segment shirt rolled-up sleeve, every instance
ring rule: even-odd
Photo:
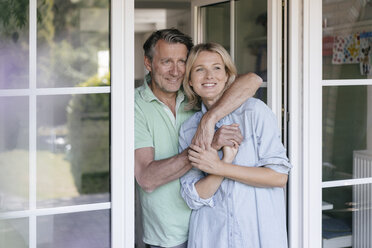
[[[198,209],[204,206],[214,207],[215,205],[215,199],[216,195],[213,196],[207,199],[200,198],[200,197],[195,187],[195,184],[201,179],[205,176],[203,172],[195,168],[194,168],[190,170],[190,171],[180,178],[181,186],[181,195],[189,207],[194,210]]]
[[[281,173],[288,174],[292,166],[289,161],[286,155],[286,150],[281,142],[281,138],[279,130],[277,124],[276,118],[273,112],[263,103],[258,103],[258,106],[256,114],[256,131],[258,147],[258,154],[259,160],[256,166],[264,166],[270,168],[275,171]]]
[[[206,199],[200,198],[200,197],[196,190],[195,185],[199,180],[205,177],[204,173],[198,169],[193,168],[180,178],[181,188],[181,195],[187,204],[190,208],[195,210],[200,208],[204,206],[215,207],[215,195],[210,198]],[[191,137],[186,137],[184,130],[184,126],[181,126],[179,138],[179,151],[180,153],[189,147],[191,141]]]

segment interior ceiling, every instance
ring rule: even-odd
[[[166,26],[167,10],[189,10],[191,7],[191,0],[135,0],[135,32],[140,33],[149,32],[158,29],[165,28]]]

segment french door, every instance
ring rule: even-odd
[[[371,16],[372,7],[369,3],[349,0],[337,1],[316,0],[306,3],[304,7],[305,18],[304,41],[304,54],[308,57],[305,78],[309,83],[304,91],[307,96],[305,103],[310,110],[306,124],[317,128],[309,127],[309,149],[312,162],[310,167],[306,169],[309,174],[306,180],[310,189],[308,206],[313,212],[308,212],[309,219],[308,224],[310,236],[307,244],[319,247],[371,247],[372,243],[371,235],[372,225],[372,203],[371,199],[372,191],[372,107],[372,59],[369,51],[372,47]]]
[[[122,82],[134,82],[133,51],[134,2],[129,0],[123,1],[51,1],[32,0],[28,1],[4,1],[1,5],[0,32],[0,218],[0,247],[98,247],[121,247],[134,243],[133,172],[133,86]]]
[[[246,1],[201,0],[192,0],[192,31],[195,43],[206,42],[217,42],[224,46],[234,60],[238,70],[238,74],[250,72],[254,72],[260,76],[264,81],[263,85],[256,96],[268,104],[277,116],[280,128],[285,122],[280,121],[284,113],[283,104],[285,101],[282,92],[282,82],[284,78],[282,70],[283,59],[282,38],[283,33],[282,22],[284,11],[281,1],[258,1],[254,0]]]
[[[290,139],[297,144],[299,143],[287,134],[298,127],[299,123],[295,120],[289,123],[290,106],[288,106],[287,57],[287,1],[259,1],[254,0],[240,1],[206,0],[192,0],[192,31],[195,43],[206,42],[217,42],[224,46],[230,53],[237,67],[239,73],[254,72],[262,78],[264,83],[255,96],[267,103],[277,117],[278,125],[281,129],[283,142],[288,149],[290,160],[297,161],[298,158],[292,157]],[[295,164],[290,180],[294,179],[287,192],[288,202],[289,243],[297,244],[300,233],[297,221],[301,216],[295,213],[292,214],[291,210],[299,208],[297,193],[298,189],[298,172]],[[296,118],[298,111],[294,110],[293,116]],[[301,247],[294,244],[292,247]]]

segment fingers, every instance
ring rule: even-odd
[[[221,126],[216,133],[213,140],[213,145],[220,148],[224,146],[233,146],[232,140],[239,144],[243,141],[243,137],[240,130],[239,125],[235,123],[235,124]]]
[[[232,140],[233,146],[236,150],[239,146],[239,145],[236,141]]]
[[[237,143],[239,144],[243,141],[243,137],[240,130],[239,125],[240,124],[235,123],[234,124],[223,126],[224,130],[222,130],[224,134],[225,136],[226,134],[226,139],[233,140]]]
[[[203,151],[204,149],[204,148],[197,145],[191,144],[190,143],[190,147],[192,150],[189,150],[189,152],[193,150],[197,152],[199,153]],[[203,144],[202,146],[204,146]]]

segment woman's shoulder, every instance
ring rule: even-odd
[[[251,97],[245,101],[240,107],[238,107],[236,111],[240,112],[249,111],[254,111],[261,108],[265,108],[266,104],[262,101],[259,99],[252,97]]]
[[[188,129],[193,128],[197,128],[201,119],[203,114],[202,113],[200,110],[192,115],[183,123],[181,127],[185,130]]]

